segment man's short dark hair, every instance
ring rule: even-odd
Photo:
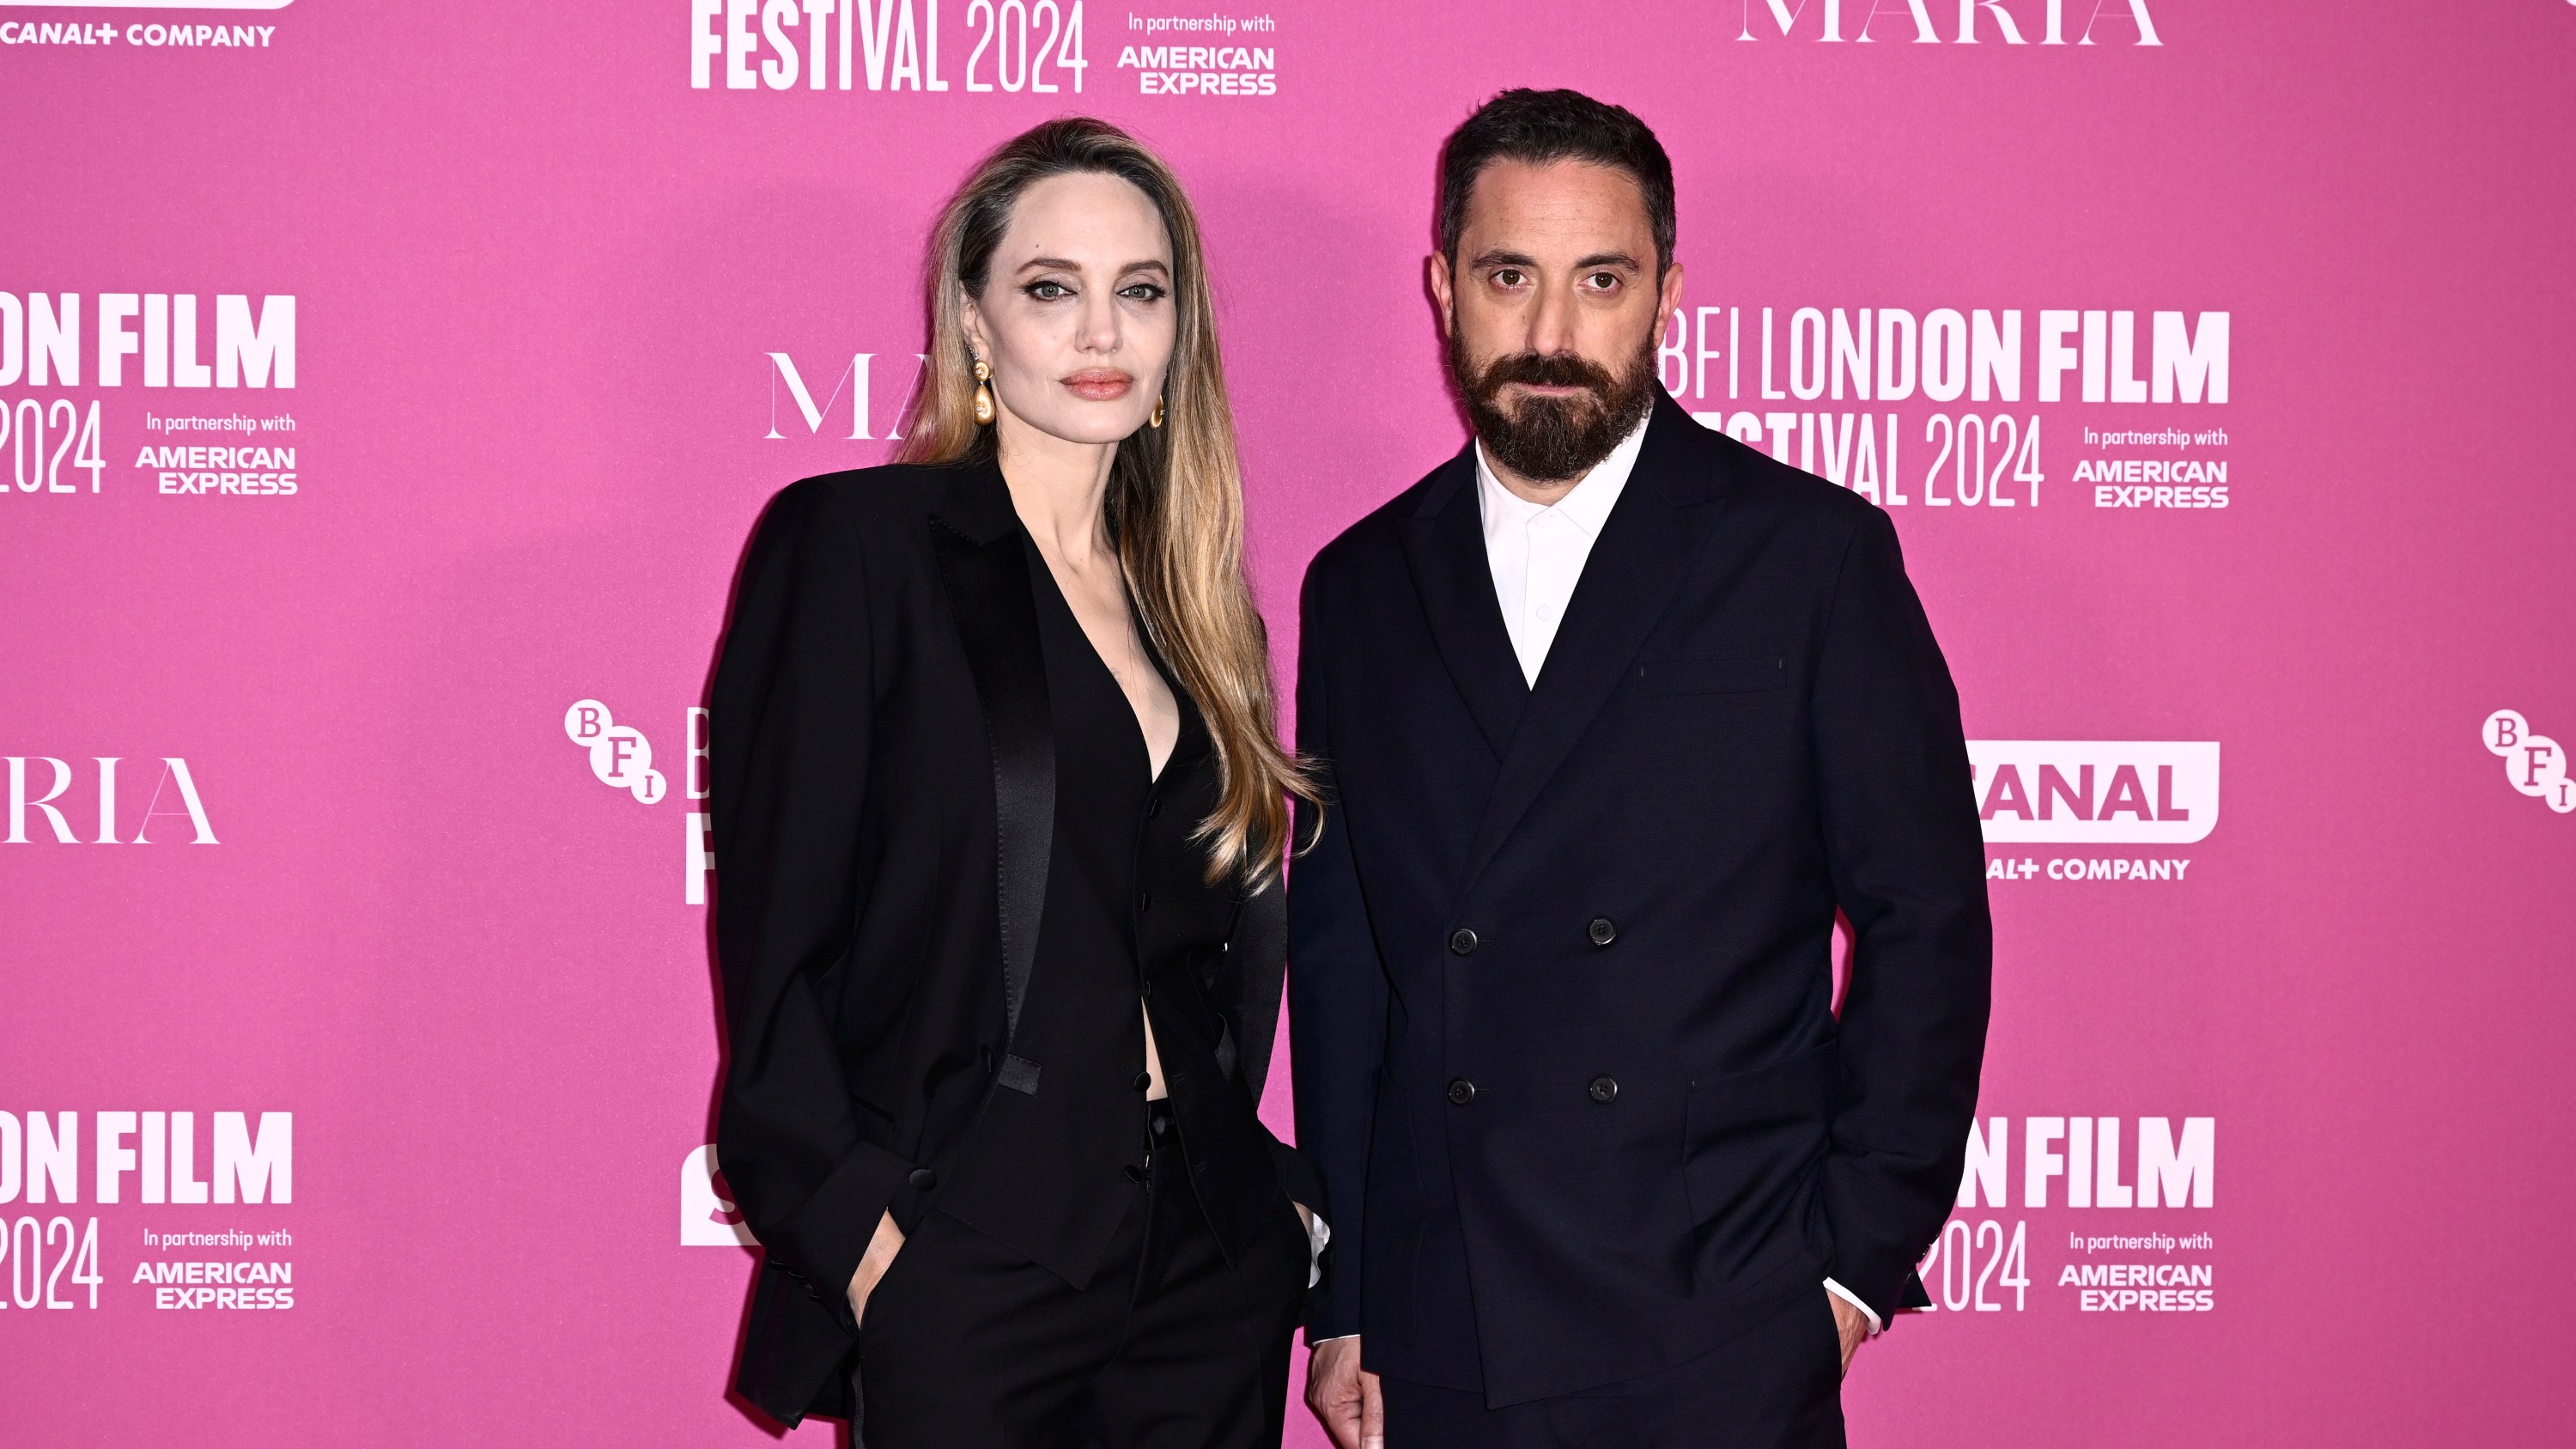
[[[1541,90],[1517,88],[1496,95],[1453,131],[1441,147],[1438,247],[1454,266],[1474,182],[1484,168],[1499,159],[1539,165],[1570,159],[1619,170],[1634,179],[1642,191],[1658,254],[1659,271],[1672,265],[1677,231],[1674,182],[1669,159],[1652,131],[1630,111],[1567,89]]]

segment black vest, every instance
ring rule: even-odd
[[[1166,1084],[1192,1159],[1210,1165],[1196,1183],[1212,1217],[1249,1217],[1279,1192],[1248,1098],[1219,1066],[1224,1032],[1200,985],[1225,948],[1241,901],[1234,884],[1205,881],[1206,850],[1189,836],[1217,799],[1217,767],[1210,738],[1191,696],[1165,671],[1181,715],[1178,739],[1159,779],[1152,776],[1143,733],[1121,688],[1088,640],[1035,546],[1024,542],[1035,601],[1054,743],[1054,823],[1034,962],[1009,1054],[1034,1067],[1034,1091],[1025,1067],[1001,1074],[936,1205],[1081,1286],[1088,1281],[1138,1189],[1128,1170],[1142,1168],[1145,1059],[1140,1000],[1152,1010]]]

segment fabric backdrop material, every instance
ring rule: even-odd
[[[793,478],[882,462],[921,364],[920,256],[934,210],[979,153],[1045,116],[1095,111],[1165,151],[1203,209],[1246,468],[1252,570],[1286,686],[1300,575],[1317,547],[1461,446],[1423,280],[1438,141],[1507,84],[1572,85],[1634,108],[1677,164],[1684,299],[1659,365],[1685,409],[1886,508],[1964,699],[1997,931],[1994,1025],[1960,1205],[1922,1273],[1935,1302],[1862,1350],[1845,1394],[1855,1443],[1930,1446],[2510,1442],[2547,1438],[2576,1408],[2546,1331],[2575,1272],[2563,1075],[2576,801],[2556,739],[2576,740],[2571,235],[2576,228],[2576,4],[2520,0],[2448,8],[2190,0],[1723,0],[1723,4],[686,0],[624,6],[291,2],[124,9],[0,2],[0,196],[0,829],[0,1340],[10,1437],[33,1443],[472,1443],[764,1444],[764,1427],[725,1392],[754,1263],[709,1150],[720,1038],[709,953],[705,690],[734,572],[759,509]],[[1271,1063],[1267,1121],[1290,1132],[1285,1051]]]

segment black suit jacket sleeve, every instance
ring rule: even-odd
[[[1290,1018],[1299,1147],[1323,1180],[1321,1202],[1310,1203],[1332,1227],[1324,1280],[1308,1297],[1306,1329],[1309,1342],[1360,1332],[1364,1204],[1371,1127],[1386,1048],[1388,986],[1367,915],[1335,780],[1320,648],[1336,625],[1320,617],[1316,580],[1310,573],[1302,612],[1297,724],[1299,750],[1313,762],[1328,803],[1320,813],[1300,803],[1297,838],[1314,842],[1294,866],[1289,896]]]
[[[1887,1320],[1897,1307],[1910,1271],[1943,1223],[1957,1191],[1976,1094],[1989,1009],[1992,936],[1984,880],[1984,860],[1957,695],[1918,598],[1905,576],[1895,532],[1885,513],[1869,509],[1849,542],[1824,630],[1815,681],[1815,761],[1827,857],[1839,903],[1854,931],[1851,972],[1840,1023],[1841,1090],[1823,1174],[1823,1198],[1835,1245],[1831,1275]]]
[[[911,1163],[863,1139],[832,1031],[823,980],[847,968],[857,910],[856,855],[870,748],[872,654],[867,591],[856,529],[811,480],[786,489],[770,508],[750,547],[713,687],[712,810],[718,868],[717,938],[730,1048],[718,1125],[719,1165],[769,1258],[795,1272],[849,1327],[845,1291],[879,1219]]]

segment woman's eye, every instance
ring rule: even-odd
[[[1045,301],[1057,300],[1070,295],[1070,290],[1061,283],[1053,280],[1042,280],[1030,285],[1026,290],[1027,294],[1036,300]]]
[[[1139,282],[1122,289],[1120,295],[1134,301],[1147,302],[1158,300],[1166,295],[1164,288],[1152,283]]]

